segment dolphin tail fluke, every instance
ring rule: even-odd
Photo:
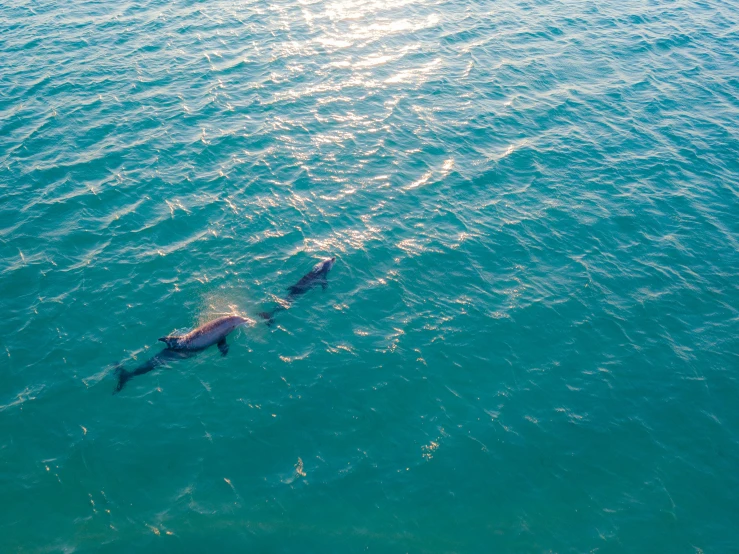
[[[113,393],[114,394],[121,391],[125,385],[126,382],[132,378],[133,373],[128,371],[120,364],[116,364],[115,370],[115,374],[118,379],[118,381]]]
[[[273,323],[273,316],[274,312],[260,312],[258,315],[264,319],[266,320],[266,324],[270,327]]]

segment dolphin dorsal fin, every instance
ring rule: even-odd
[[[157,340],[164,342],[169,348],[174,347],[178,344],[179,337],[173,336],[166,336],[165,337],[161,337]]]

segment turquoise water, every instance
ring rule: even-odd
[[[0,549],[4,552],[306,552],[736,552],[739,512],[739,10],[733,2],[365,1],[54,2],[18,0],[0,5],[0,338]],[[328,286],[305,294],[269,328],[261,322],[232,334],[226,358],[215,349],[132,380],[115,396],[114,363],[133,368],[161,350],[157,338],[235,311],[256,318],[321,258],[336,255]]]

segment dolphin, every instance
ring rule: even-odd
[[[119,392],[132,377],[147,373],[168,362],[188,358],[213,345],[217,344],[222,356],[226,356],[229,349],[226,339],[227,335],[238,327],[253,321],[237,315],[231,315],[218,318],[199,327],[184,335],[176,336],[166,336],[158,339],[166,344],[166,348],[135,369],[128,371],[121,364],[117,364],[115,370],[118,380],[114,393]]]
[[[279,305],[267,312],[262,312],[258,314],[266,320],[267,325],[271,326],[274,320],[274,315],[279,312],[288,308],[296,298],[320,284],[325,291],[327,284],[327,276],[336,261],[336,257],[332,257],[323,260],[317,263],[310,272],[303,276],[296,284],[288,287],[288,295],[279,300]]]

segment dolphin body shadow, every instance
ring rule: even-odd
[[[161,366],[166,366],[171,362],[190,358],[201,352],[201,350],[178,350],[166,348],[133,370],[127,370],[120,364],[116,364],[115,373],[118,381],[114,390],[114,394],[121,391],[127,382],[133,377],[145,374]]]
[[[305,275],[294,285],[288,287],[288,293],[284,298],[280,299],[277,306],[271,310],[259,313],[258,315],[266,320],[266,325],[271,326],[274,322],[274,316],[281,311],[287,310],[296,298],[320,284],[325,291],[328,283],[327,278],[328,273],[334,265],[336,258],[332,257],[323,260],[316,264],[309,273]]]

